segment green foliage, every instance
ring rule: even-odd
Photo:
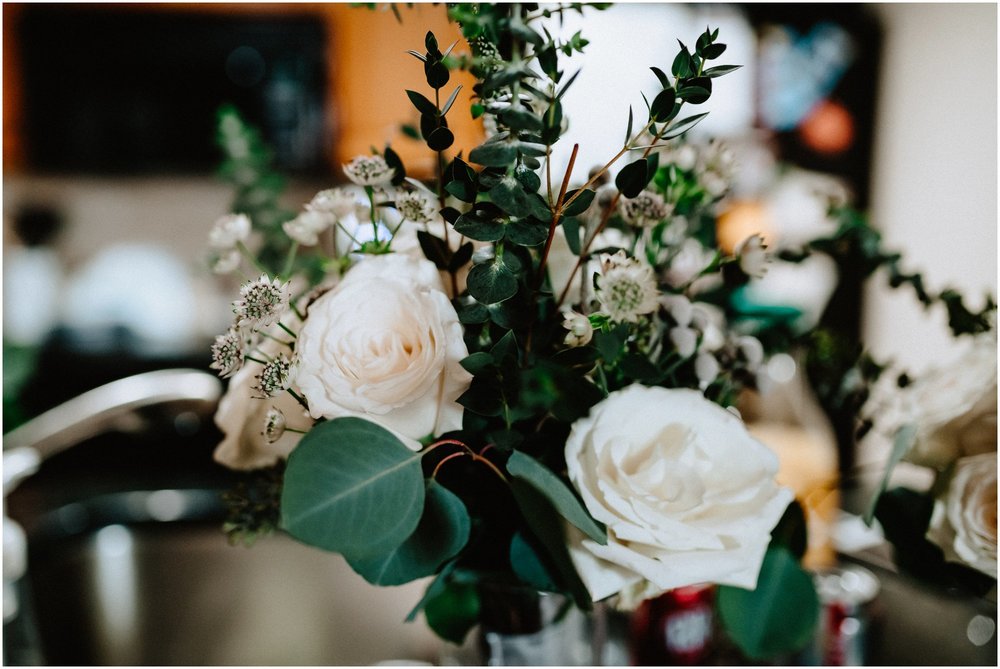
[[[474,584],[448,580],[432,597],[428,598],[423,608],[427,623],[439,637],[456,644],[462,644],[467,634],[478,622],[480,605],[477,590]]]
[[[33,346],[15,345],[5,340],[3,344],[3,432],[7,433],[26,421],[28,417],[21,404],[21,394],[23,389],[35,372],[39,352],[37,348]]]
[[[280,526],[280,502],[285,466],[284,461],[279,461],[275,466],[248,472],[243,480],[236,483],[233,488],[223,493],[222,499],[226,507],[226,518],[223,524],[223,529],[232,545],[252,545],[258,538],[269,535]]]
[[[349,560],[369,558],[397,548],[414,532],[423,513],[425,489],[419,454],[408,449],[389,431],[367,420],[349,417],[336,419],[318,424],[305,436],[289,457],[281,501],[282,527],[294,537],[305,543],[342,554]]]
[[[756,589],[752,591],[730,586],[719,586],[717,598],[717,610],[728,635],[750,659],[763,660],[802,649],[811,639],[819,614],[819,603],[811,575],[802,569],[792,554],[783,547],[771,547],[766,553]]]

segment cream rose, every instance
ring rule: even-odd
[[[997,452],[989,453],[958,459],[953,476],[943,497],[936,501],[927,538],[942,548],[947,560],[963,563],[994,578],[997,574]]]
[[[231,379],[227,390],[220,402],[215,415],[215,423],[225,436],[214,452],[214,460],[231,469],[248,470],[274,465],[280,458],[286,458],[303,436],[294,432],[286,431],[272,442],[265,433],[267,414],[272,407],[282,412],[289,427],[305,430],[312,426],[313,421],[290,393],[282,393],[275,397],[260,399],[260,393],[253,389],[262,368],[261,363],[247,362]],[[274,339],[263,339],[257,350],[269,357],[280,353],[283,347]],[[287,336],[278,327],[271,327],[267,333],[276,337]]]
[[[565,448],[569,476],[593,517],[607,526],[608,540],[606,547],[584,538],[570,548],[574,564],[595,601],[620,592],[624,598],[647,598],[669,589],[708,581],[754,589],[772,530],[792,498],[792,492],[776,485],[777,457],[749,434],[740,420],[696,391],[632,385],[607,397],[573,425]]]
[[[915,464],[942,469],[961,457],[997,451],[997,372],[996,339],[994,334],[986,334],[976,338],[965,353],[952,365],[931,371],[917,380],[902,393],[907,421],[917,424],[916,440],[906,459]]]
[[[461,428],[463,408],[455,401],[468,388],[472,377],[459,364],[468,354],[458,317],[446,295],[434,264],[398,253],[365,258],[349,271],[339,285],[312,303],[295,345],[299,366],[297,381],[314,418],[350,416],[365,417],[413,441]],[[418,449],[415,441],[408,445]]]

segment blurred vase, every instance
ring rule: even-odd
[[[528,588],[496,584],[480,584],[480,616],[479,645],[481,664],[489,666],[583,666],[601,664],[601,642],[603,635],[595,627],[594,617],[580,612],[567,597],[555,593],[541,592]]]

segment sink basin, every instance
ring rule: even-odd
[[[437,660],[440,645],[421,620],[409,625],[403,621],[427,584],[419,582],[396,588],[375,588],[353,573],[342,558],[304,546],[281,534],[261,539],[251,548],[229,545],[216,522],[165,522],[130,525],[116,524],[32,549],[27,588],[44,664],[73,665],[366,665],[393,659]]]

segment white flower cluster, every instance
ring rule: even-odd
[[[642,191],[634,198],[622,198],[619,205],[621,216],[629,223],[637,227],[644,228],[652,227],[668,217],[673,212],[673,206],[666,202],[661,194],[647,189]]]
[[[674,165],[679,169],[686,172],[696,172],[702,189],[713,198],[721,197],[729,190],[734,176],[736,164],[734,151],[721,142],[712,139],[707,145],[699,145],[685,143],[674,149],[663,153],[663,160]]]
[[[251,233],[251,222],[248,216],[244,214],[227,214],[216,220],[209,233],[210,261],[213,272],[220,274],[227,274],[234,271],[239,267],[241,256],[239,245],[247,241]]]
[[[380,187],[388,185],[394,177],[394,169],[390,167],[384,158],[378,155],[358,155],[349,162],[343,165],[343,171],[350,181],[360,186]]]

